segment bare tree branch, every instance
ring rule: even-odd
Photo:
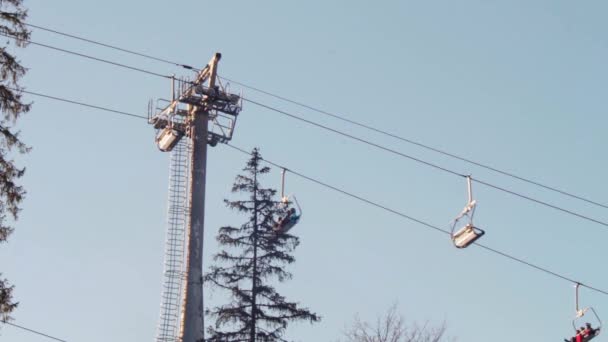
[[[407,325],[404,318],[398,311],[398,304],[393,304],[384,315],[378,316],[374,324],[362,321],[358,315],[356,315],[351,326],[344,331],[345,342],[441,342],[456,341],[445,336],[446,328],[445,322],[438,326],[430,326],[427,321],[422,325],[415,323]]]

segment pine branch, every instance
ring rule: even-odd
[[[6,321],[10,320],[10,314],[19,304],[13,302],[12,293],[14,286],[9,285],[6,279],[0,279],[0,321]]]

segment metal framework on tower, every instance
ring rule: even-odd
[[[172,100],[158,99],[155,107],[150,100],[148,115],[148,122],[157,129],[156,142],[160,150],[169,153],[181,138],[190,136],[191,120],[187,106],[199,106],[204,103],[205,110],[209,113],[209,120],[208,145],[215,146],[219,143],[228,143],[232,138],[236,123],[237,117],[242,108],[242,97],[228,92],[229,84],[225,86],[218,81],[219,85],[211,88],[194,82],[188,79],[174,79],[172,81]],[[176,89],[179,97],[175,97]]]

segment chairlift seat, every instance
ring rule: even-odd
[[[452,239],[454,244],[457,248],[466,248],[484,235],[485,231],[472,225],[473,224],[469,223],[452,235]]]
[[[299,222],[300,216],[296,215],[295,219],[294,217],[290,215],[291,216],[286,216],[282,218],[279,222],[276,223],[274,228],[276,232],[282,233],[286,233],[290,230]]]
[[[283,233],[286,233],[294,227],[299,221],[300,217],[299,216],[295,218],[292,218],[294,217],[289,218],[288,222],[285,223],[282,230]]]
[[[160,150],[164,152],[168,152],[172,150],[182,137],[183,137],[184,133],[180,131],[170,127],[165,127],[158,135],[156,139],[157,144]]]
[[[600,331],[599,327],[594,333],[589,335],[585,337],[583,337],[583,342],[587,342],[590,341],[596,337],[599,336],[600,332]]]

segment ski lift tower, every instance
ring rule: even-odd
[[[156,342],[203,342],[204,330],[203,288],[202,280],[205,196],[207,145],[216,146],[218,142],[225,143],[231,140],[237,117],[242,107],[241,97],[230,93],[222,86],[217,77],[217,66],[222,54],[216,53],[208,64],[201,70],[193,80],[172,78],[171,98],[167,100],[150,101],[148,113],[149,122],[157,130],[156,143],[161,151],[170,153],[170,172],[168,202],[168,212],[161,310]]]

